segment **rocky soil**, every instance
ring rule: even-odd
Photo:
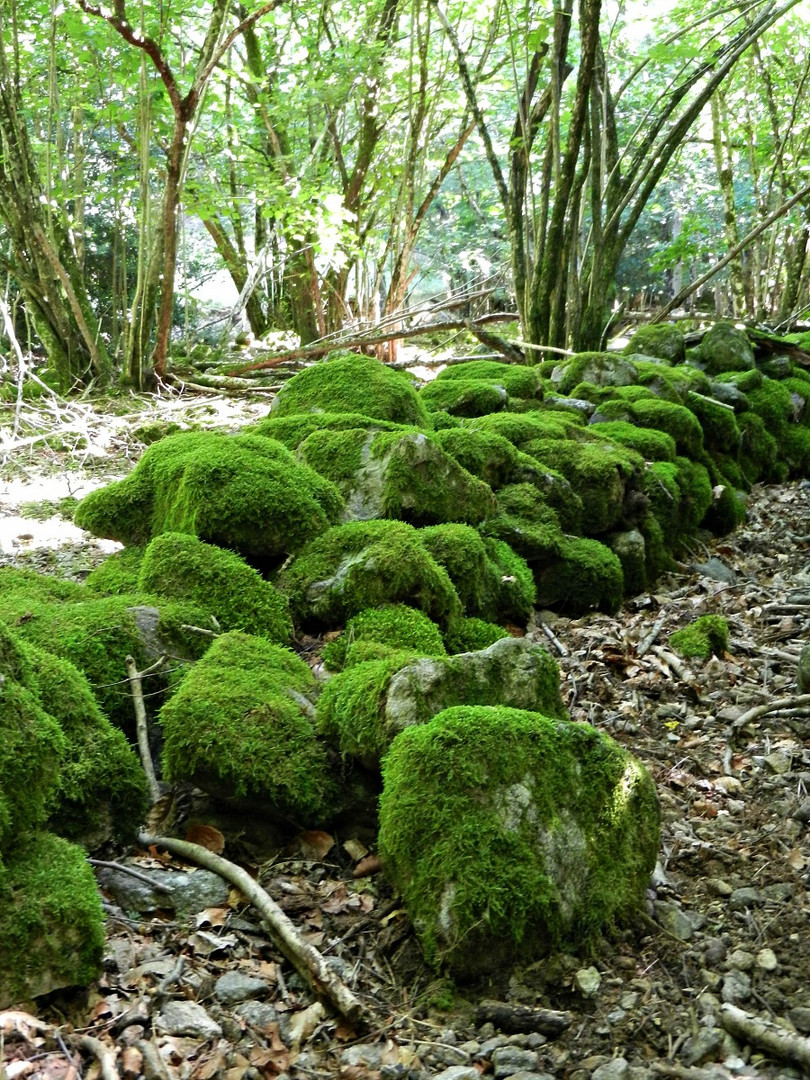
[[[696,546],[679,570],[613,617],[596,615],[572,621],[542,611],[530,632],[545,641],[560,665],[564,696],[573,718],[602,728],[645,761],[659,788],[663,819],[662,853],[649,890],[647,915],[585,956],[556,956],[523,970],[497,972],[486,985],[454,987],[423,967],[402,910],[374,866],[372,833],[347,827],[345,834],[291,833],[273,844],[250,822],[216,820],[225,836],[225,855],[247,868],[360,999],[364,1019],[350,1024],[321,1003],[275,947],[241,894],[211,873],[184,865],[161,850],[104,853],[146,875],[151,885],[109,867],[98,867],[109,922],[104,975],[88,992],[57,995],[0,1015],[0,1078],[171,1080],[343,1077],[347,1080],[472,1080],[482,1074],[526,1080],[627,1080],[810,1076],[810,842],[810,751],[807,746],[810,697],[796,697],[796,665],[810,625],[810,483],[755,489],[745,526],[721,542]],[[133,431],[147,419],[234,426],[265,413],[267,401],[211,399],[120,400],[115,411],[85,403],[25,411],[0,442],[0,561],[81,579],[110,549],[74,531],[56,512],[59,500],[126,473],[143,448]],[[687,665],[666,647],[669,634],[701,614],[723,614],[732,628],[728,655]],[[26,425],[46,424],[49,442],[27,434]]]

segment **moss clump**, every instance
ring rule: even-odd
[[[133,429],[132,434],[138,441],[146,445],[150,445],[170,435],[178,433],[182,430],[181,425],[175,422],[162,420],[156,420],[141,425]]]
[[[481,526],[482,535],[504,542],[531,565],[557,557],[561,554],[564,541],[563,529],[554,509],[545,502],[535,486],[528,484],[519,484],[503,488],[498,494],[498,513]],[[575,509],[575,503],[573,498],[570,510]],[[582,503],[579,497],[575,496],[576,502]]]
[[[536,465],[518,452],[514,444],[504,437],[488,431],[454,428],[437,432],[434,439],[460,466],[489,485],[495,491],[506,484],[533,479],[537,472]]]
[[[762,373],[757,367],[750,370],[742,371],[730,371],[717,374],[714,378],[721,383],[726,383],[735,387],[740,391],[745,394],[757,389],[761,386],[764,378]]]
[[[558,364],[552,375],[552,381],[560,394],[571,394],[580,383],[587,383],[597,386],[607,386],[616,387],[633,385],[637,382],[638,374],[634,363],[617,353],[583,352]]]
[[[645,399],[633,403],[631,410],[631,421],[642,427],[652,428],[668,433],[675,441],[679,453],[689,457],[697,457],[703,449],[703,433],[699,420],[688,408],[671,402]]]
[[[470,381],[483,381],[502,387],[510,397],[532,399],[540,399],[543,395],[543,381],[536,368],[513,365],[503,362],[487,360],[471,360],[466,363],[448,366],[438,374],[434,382],[440,384],[447,382]]]
[[[333,670],[340,670],[346,662],[347,652],[354,643],[370,640],[395,650],[409,650],[418,655],[441,656],[446,654],[441,632],[425,613],[404,604],[389,604],[378,608],[361,611],[349,621],[343,634],[324,648],[323,659],[326,666]]]
[[[590,727],[508,708],[462,707],[449,709],[422,726],[410,728],[396,739],[384,761],[379,840],[385,871],[402,895],[427,960],[461,977],[500,969],[518,956],[524,961],[565,944],[580,944],[640,909],[659,843],[659,816],[654,786],[644,768],[612,740]]]
[[[421,427],[430,427],[427,412],[408,375],[397,371],[371,358],[347,352],[342,352],[301,371],[282,387],[272,405],[271,417],[306,413],[359,413],[373,418]]]
[[[712,655],[721,656],[728,649],[729,633],[728,624],[724,617],[714,615],[707,615],[698,618],[691,624],[671,634],[669,638],[669,644],[676,652],[687,659],[696,658],[707,659]]]
[[[487,432],[498,435],[510,441],[519,449],[524,449],[526,444],[535,439],[565,439],[574,438],[578,432],[582,430],[583,424],[570,417],[555,413],[543,411],[527,415],[505,414],[488,415],[466,421],[463,427],[468,430]]]
[[[654,583],[662,574],[675,568],[673,556],[666,543],[664,531],[659,521],[652,513],[648,512],[642,518],[638,527],[645,541],[645,566],[648,585]]]
[[[189,432],[167,437],[148,449],[130,476],[88,495],[77,508],[75,522],[94,534],[119,540],[127,545],[142,545],[163,532],[182,532],[236,551],[248,559],[276,560],[292,552],[338,520],[344,506],[336,487],[298,461],[284,445],[260,436],[231,436],[214,432]]]
[[[747,479],[751,484],[761,480],[768,482],[781,482],[788,478],[788,465],[779,459],[779,449],[776,438],[768,431],[762,418],[754,412],[748,412],[738,417],[738,424],[741,434],[740,461]]]
[[[635,528],[614,534],[608,540],[609,546],[621,563],[624,585],[624,594],[628,597],[637,595],[645,591],[648,585],[646,543],[643,533],[639,529]]]
[[[705,447],[712,452],[736,453],[740,445],[741,435],[734,411],[702,395],[690,392],[686,404],[698,419],[703,430],[703,439]]]
[[[674,439],[667,433],[650,428],[639,427],[627,421],[608,421],[593,425],[592,430],[596,433],[631,449],[648,461],[673,461],[676,456],[676,447]]]
[[[86,985],[100,974],[104,944],[103,915],[100,895],[90,866],[82,849],[48,833],[41,833],[23,841],[0,869],[0,962],[3,972],[0,994],[0,1008],[67,986]]]
[[[596,540],[565,536],[559,557],[546,565],[537,567],[535,573],[538,590],[538,602],[544,606],[557,605],[575,617],[595,609],[611,614],[618,610],[624,596],[624,579],[620,559],[606,546]]]
[[[374,418],[358,413],[300,413],[287,416],[277,416],[272,412],[268,417],[242,429],[242,434],[256,434],[279,441],[291,450],[296,450],[309,436],[318,431],[345,431],[349,430],[402,431],[413,430],[410,426]]]
[[[408,663],[412,658],[397,651],[382,658],[368,660],[351,665],[328,681],[317,703],[317,724],[320,733],[336,741],[342,755],[357,759],[368,768],[375,768],[391,740],[384,726],[384,709],[386,693],[394,674]]]
[[[422,529],[420,534],[423,544],[436,561],[445,568],[460,598],[465,614],[494,622],[512,619],[524,625],[534,606],[535,590],[531,572],[523,559],[512,551],[506,544],[493,539],[485,539],[469,526],[454,524]]]
[[[114,553],[109,556],[89,574],[84,583],[86,587],[96,593],[106,595],[120,595],[137,591],[144,548],[133,546]]]
[[[171,780],[188,780],[216,795],[257,800],[277,813],[301,816],[305,821],[323,820],[333,808],[335,793],[325,750],[316,739],[313,722],[316,685],[309,667],[289,650],[256,637],[233,631],[217,639],[204,657],[187,672],[171,699],[161,708],[160,719],[165,735],[163,755],[164,772]]]
[[[289,599],[294,618],[299,624],[326,627],[340,626],[364,609],[400,602],[423,611],[440,624],[461,613],[461,603],[449,577],[423,546],[418,529],[401,522],[379,520],[351,522],[331,529],[308,545],[278,576],[277,585]]]
[[[165,533],[153,539],[146,549],[140,569],[139,587],[144,592],[177,600],[188,600],[215,617],[218,624],[225,631],[240,630],[280,644],[289,643],[294,635],[287,599],[241,558],[237,555],[184,534]]]
[[[683,335],[677,327],[670,325],[658,324],[654,325],[648,324],[638,328],[623,351],[627,354],[641,354],[662,359],[673,365],[683,363],[685,359],[685,344]]]
[[[755,367],[754,353],[746,334],[729,322],[723,320],[713,325],[706,333],[699,348],[700,360],[709,374],[714,375],[734,371],[746,371]]]
[[[420,392],[420,400],[429,412],[442,411],[453,416],[469,418],[484,416],[505,409],[508,402],[508,394],[504,387],[488,381],[477,379],[458,379],[442,381],[437,379],[427,384]]]
[[[353,519],[392,518],[420,525],[448,521],[480,522],[494,510],[494,497],[489,487],[466,471],[431,437],[419,432],[405,433],[379,433],[355,430],[340,432],[317,432],[308,437],[298,451],[306,462],[337,485],[346,500],[346,514]]]
[[[473,652],[486,649],[497,641],[509,637],[509,632],[502,627],[475,617],[464,617],[455,620],[450,624],[445,634],[445,643],[448,652],[453,653]]]

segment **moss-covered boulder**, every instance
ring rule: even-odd
[[[363,610],[348,621],[344,632],[325,646],[322,656],[326,667],[338,672],[349,661],[351,652],[357,653],[356,646],[362,642],[376,642],[392,650],[409,650],[423,656],[444,656],[446,652],[442,634],[439,628],[424,612],[404,604],[386,604],[381,607]]]
[[[694,457],[699,456],[703,449],[703,433],[700,422],[690,409],[677,403],[652,397],[629,401],[614,399],[602,403],[592,419],[595,424],[604,421],[623,421],[669,434],[675,441],[678,453]]]
[[[352,666],[330,680],[318,702],[318,724],[321,732],[337,741],[343,755],[359,759],[366,767],[374,767],[396,736],[408,726],[424,723],[444,709],[460,704],[503,705],[540,711],[547,715],[562,717],[565,713],[560,693],[558,666],[544,648],[528,639],[507,637],[496,641],[485,650],[406,662],[398,656]]]
[[[690,392],[687,397],[686,406],[694,413],[701,425],[704,447],[711,452],[734,454],[738,451],[741,441],[741,434],[733,408],[701,394]]]
[[[0,865],[0,968],[4,972],[0,984],[0,1009],[62,988],[85,985],[100,975],[104,944],[103,915],[100,895],[90,866],[80,848],[45,831],[26,837]]]
[[[474,380],[489,382],[504,388],[510,397],[540,400],[543,396],[543,381],[537,367],[515,365],[506,362],[478,359],[472,359],[464,363],[447,366],[439,373],[434,381],[440,384],[444,383]]]
[[[181,533],[165,533],[153,539],[147,547],[140,565],[138,585],[143,592],[179,600],[189,600],[215,618],[219,626],[225,631],[240,630],[280,644],[287,644],[292,640],[293,630],[287,599],[270,583],[262,578],[257,571],[236,554]]]
[[[633,385],[637,382],[638,374],[635,364],[626,357],[617,353],[595,352],[583,352],[557,364],[552,372],[551,379],[560,394],[571,394],[579,384],[588,383],[599,387],[608,386],[616,387]]]
[[[509,396],[505,388],[492,382],[479,379],[456,379],[444,381],[435,380],[427,384],[420,392],[420,400],[429,413],[442,412],[453,416],[469,418],[483,416],[498,412],[508,406]]]
[[[536,461],[518,451],[513,442],[502,436],[486,430],[472,430],[468,428],[450,428],[436,432],[433,438],[461,467],[487,484],[494,491],[508,484],[537,481],[540,470]]]
[[[525,560],[513,551],[507,543],[490,537],[485,538],[469,526],[457,524],[447,524],[421,529],[420,537],[427,550],[447,572],[461,601],[465,614],[492,622],[511,621],[524,626],[534,608],[535,588],[532,574]]]
[[[727,651],[729,638],[729,627],[724,617],[716,615],[706,615],[698,618],[692,623],[670,635],[669,643],[673,650],[688,659],[708,659],[711,655],[721,656]]]
[[[344,626],[347,620],[365,609],[389,603],[404,603],[425,612],[435,621],[443,625],[451,618],[461,614],[461,603],[447,573],[427,551],[416,528],[403,522],[377,520],[349,522],[331,529],[304,548],[278,576],[276,584],[289,599],[294,619],[300,625],[331,628]]]
[[[523,558],[531,568],[560,556],[565,542],[565,537],[556,510],[547,504],[534,486],[527,484],[505,486],[498,494],[498,513],[484,523],[480,530],[484,535],[504,542]],[[581,511],[581,500],[572,494],[570,510],[575,511],[578,502]]]
[[[335,788],[326,751],[316,737],[314,723],[317,686],[309,667],[290,650],[238,631],[218,637],[205,656],[185,674],[177,690],[160,711],[160,721],[164,730],[163,768],[169,780],[187,780],[218,797],[242,801],[262,808],[263,814],[292,816],[304,822],[322,821],[334,810]]]
[[[487,622],[477,617],[462,617],[452,621],[444,635],[446,649],[448,653],[454,653],[475,652],[487,649],[496,642],[511,636],[508,630],[496,624]]]
[[[558,606],[569,614],[576,616],[594,610],[612,613],[618,611],[625,594],[624,576],[621,561],[610,548],[595,539],[565,536],[561,545],[559,555],[533,567],[538,591],[538,603],[543,606]]]
[[[431,437],[421,432],[387,433],[356,429],[345,431],[318,431],[309,436],[298,449],[301,459],[337,486],[345,500],[344,520],[368,520],[378,518],[392,518],[420,525],[449,521],[463,521],[476,525],[493,511],[495,503],[491,488],[468,472]]]
[[[648,324],[638,328],[623,351],[627,354],[641,354],[662,359],[673,365],[682,363],[685,359],[685,344],[683,334],[676,326],[664,324]]]
[[[359,413],[329,412],[294,413],[290,415],[279,416],[272,412],[268,416],[257,422],[241,429],[243,434],[257,434],[281,442],[291,450],[296,450],[309,436],[318,431],[346,431],[356,429],[380,431],[408,431],[419,430],[410,425],[397,423],[376,418]]]
[[[673,461],[677,454],[675,440],[666,432],[644,427],[640,427],[626,420],[597,422],[592,430],[599,435],[625,446],[639,454],[647,461]]]
[[[276,397],[271,408],[271,415],[280,417],[304,413],[359,413],[372,418],[424,427],[430,427],[427,413],[410,377],[371,358],[348,352],[339,352],[297,374],[284,385]]]
[[[645,537],[639,528],[629,529],[611,535],[608,539],[608,545],[621,562],[624,586],[625,597],[635,596],[645,591],[648,583],[648,563]]]
[[[95,593],[106,595],[118,595],[137,592],[141,565],[145,548],[136,546],[131,546],[115,552],[94,568],[84,581],[84,585]]]
[[[745,332],[735,327],[732,322],[720,321],[712,326],[705,335],[699,347],[699,359],[709,375],[716,375],[727,372],[740,372],[755,368],[755,359],[753,349]]]
[[[145,545],[150,539],[165,532],[180,532],[237,552],[249,559],[273,562],[284,558],[339,519],[344,504],[335,486],[297,460],[285,445],[256,435],[229,435],[216,432],[189,432],[167,437],[148,449],[129,476],[88,495],[78,506],[74,522],[96,535],[112,538],[128,545]]]
[[[386,872],[402,896],[427,960],[458,978],[499,972],[513,960],[527,961],[561,945],[581,943],[640,911],[659,845],[659,815],[654,785],[642,765],[611,739],[589,726],[502,707],[461,707],[448,710],[398,736],[385,759],[380,810],[380,848]]]

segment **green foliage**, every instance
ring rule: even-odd
[[[180,533],[164,533],[149,542],[140,565],[139,586],[142,591],[176,600],[188,600],[215,617],[218,624],[225,631],[240,630],[280,644],[290,643],[293,629],[286,598],[271,584],[264,579],[238,555]]]
[[[378,608],[363,610],[348,621],[344,633],[326,645],[323,651],[323,660],[326,666],[333,670],[340,670],[346,662],[348,650],[361,641],[373,641],[395,650],[409,650],[418,655],[441,656],[446,654],[441,632],[434,622],[423,612],[404,604],[388,604]]]
[[[655,861],[659,837],[659,818],[654,786],[642,766],[616,744],[591,727],[501,707],[459,707],[446,710],[426,724],[410,728],[397,737],[384,761],[379,840],[385,871],[401,894],[428,961],[460,975],[470,975],[495,959],[501,964],[520,956],[524,961],[562,945],[579,944],[641,908],[649,873]]]
[[[163,532],[184,532],[221,547],[233,549],[247,558],[277,560],[297,549],[337,520],[344,506],[336,487],[302,464],[282,444],[260,436],[241,435],[231,436],[215,432],[187,432],[167,437],[147,449],[130,476],[86,496],[76,511],[75,523],[95,534],[117,539],[126,544],[142,545]]]
[[[698,658],[707,659],[712,655],[722,656],[728,649],[729,630],[727,621],[722,616],[706,615],[698,618],[688,626],[674,632],[669,638],[669,643],[673,650],[688,659]]]
[[[316,739],[313,722],[316,685],[309,667],[290,650],[239,632],[231,632],[217,639],[203,658],[186,673],[177,690],[161,709],[160,720],[164,730],[163,764],[166,775],[173,780],[188,780],[212,792],[262,801],[280,813],[296,815],[308,822],[324,820],[334,808],[335,790],[325,750]]]
[[[368,357],[345,352],[331,355],[327,360],[305,369],[284,384],[273,403],[272,416],[284,417],[304,413],[358,413],[378,419],[430,428],[428,416],[409,376],[394,370]]]

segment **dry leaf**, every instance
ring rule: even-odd
[[[355,867],[353,871],[353,877],[358,878],[372,875],[380,871],[382,867],[381,861],[378,855],[371,854],[360,860]]]
[[[143,1054],[134,1046],[125,1046],[122,1052],[121,1059],[121,1067],[124,1078],[137,1077],[143,1072]]]
[[[229,908],[217,907],[211,907],[198,913],[196,917],[196,924],[197,928],[208,926],[215,928],[219,928],[224,926],[231,912]]]
[[[806,862],[805,858],[800,849],[794,847],[787,856],[787,861],[791,868],[797,871],[804,869]]]
[[[225,848],[225,837],[220,831],[212,826],[203,824],[194,824],[189,827],[185,836],[186,841],[196,844],[216,854],[222,854]]]
[[[322,860],[335,844],[334,836],[320,830],[307,830],[298,834],[297,839],[302,854],[305,859],[313,861]]]
[[[342,844],[343,848],[352,859],[356,862],[368,854],[368,848],[358,838],[350,838]]]

